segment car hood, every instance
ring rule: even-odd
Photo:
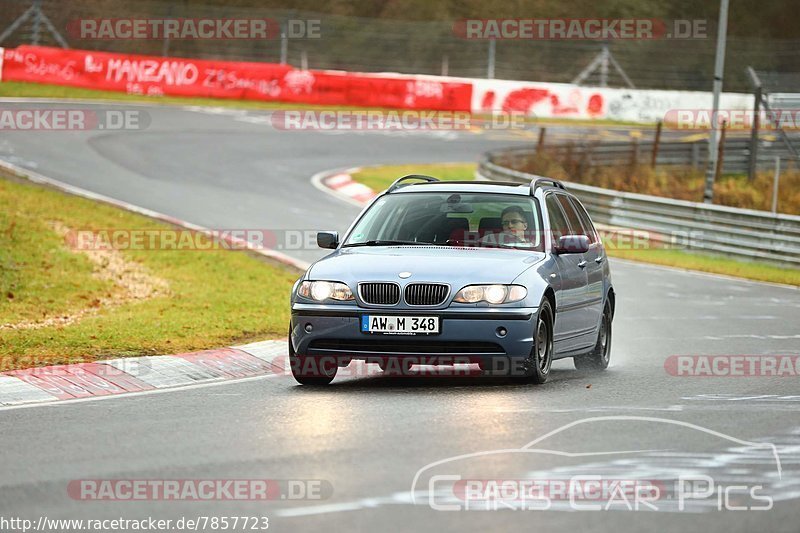
[[[542,252],[502,249],[480,248],[463,248],[436,246],[383,246],[343,248],[315,263],[309,270],[308,279],[339,281],[349,283],[363,281],[400,281],[399,272],[411,272],[408,282],[418,281],[445,282],[453,285],[483,283],[511,283],[524,271],[545,258]]]

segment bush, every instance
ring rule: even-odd
[[[545,152],[517,161],[513,168],[562,180],[616,190],[698,202],[702,201],[704,189],[704,170],[700,168],[665,166],[654,169],[647,165],[621,165],[614,167],[592,167],[581,163],[580,158],[572,158],[567,154],[559,158]],[[773,181],[773,171],[758,172],[752,183],[743,175],[724,175],[715,183],[714,200],[716,204],[767,211],[771,209]],[[800,215],[800,170],[791,166],[781,171],[777,212]]]

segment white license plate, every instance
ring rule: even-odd
[[[361,320],[361,331],[365,333],[397,334],[404,335],[413,335],[438,334],[440,325],[438,317],[430,316],[397,316],[375,315],[362,315]]]

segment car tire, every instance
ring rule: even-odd
[[[553,359],[553,327],[554,321],[552,308],[549,301],[545,297],[540,304],[534,328],[534,343],[530,354],[523,362],[523,380],[537,384],[543,384],[548,380]]]
[[[604,308],[598,333],[598,338],[595,347],[587,354],[573,357],[575,368],[579,370],[593,370],[597,371],[604,370],[608,367],[610,360],[612,332],[612,322],[613,316],[611,309],[610,302],[606,301]]]
[[[289,349],[289,362],[292,374],[296,381],[302,385],[309,386],[324,386],[329,384],[337,374],[338,368],[336,361],[327,361],[327,358],[318,358],[308,357],[296,354],[291,339],[291,330],[290,328]]]

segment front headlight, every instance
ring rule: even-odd
[[[527,290],[524,286],[516,285],[503,285],[495,284],[493,285],[472,285],[462,288],[457,294],[454,299],[455,302],[464,303],[476,303],[481,301],[485,301],[491,304],[498,304],[515,302],[524,299],[527,295]]]
[[[317,301],[324,301],[328,299],[343,301],[354,300],[353,294],[349,287],[345,284],[340,282],[320,281],[303,281],[298,289],[298,295],[304,298],[311,299]]]

